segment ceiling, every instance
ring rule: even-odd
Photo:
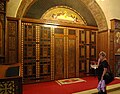
[[[82,0],[36,0],[36,2],[32,5],[31,5],[24,15],[25,18],[31,18],[40,19],[43,14],[49,9],[56,6],[67,6],[74,9],[75,10],[86,20],[88,26],[97,26],[96,22],[93,16],[90,11],[81,1]]]

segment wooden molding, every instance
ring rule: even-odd
[[[49,25],[62,26],[72,27],[77,28],[90,29],[94,30],[98,30],[98,27],[91,26],[87,26],[74,23],[69,23],[65,22],[67,23],[64,22],[51,20],[39,19],[41,20],[36,19],[24,18],[23,18],[20,20],[27,22],[31,22],[35,23],[33,22],[37,23],[44,24],[42,23]]]

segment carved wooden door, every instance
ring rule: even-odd
[[[36,71],[37,73],[36,68],[37,68],[36,65],[37,64],[36,61],[37,57],[36,59],[37,52],[36,54],[36,47],[38,44],[39,43],[35,40],[37,39],[36,34],[37,36],[36,26],[30,23],[22,23],[22,34],[21,32],[22,36],[22,39],[21,44],[22,42],[21,47],[22,53],[22,57],[21,61],[22,59],[23,73],[23,81],[26,82],[31,82],[35,80],[36,78]]]
[[[42,81],[50,81],[51,79],[51,27],[47,26],[41,26],[40,29],[40,53],[39,51],[40,55],[40,63],[39,61],[40,65],[39,64],[40,68],[39,73],[38,73],[41,80]]]
[[[51,27],[37,24],[28,23],[22,22],[22,30],[21,37],[22,35],[21,39],[22,37],[21,44],[21,52],[22,52],[21,56],[23,72],[22,71],[23,81],[26,83],[30,82],[31,84],[31,82],[42,81],[50,81],[51,79]]]
[[[67,42],[68,45],[66,46],[68,47],[67,52],[68,56],[67,54],[68,58],[67,56],[68,59],[67,62],[68,60],[67,64],[68,70],[67,68],[68,72],[68,78],[75,77],[76,77],[76,49],[77,51],[76,46],[76,32],[77,34],[76,29],[68,28],[67,31],[68,34],[67,39],[68,44]],[[78,69],[78,71],[79,71],[79,70]]]
[[[65,32],[65,28],[59,28],[61,27],[57,28],[54,28],[54,75],[55,79],[63,79],[65,74],[65,38],[64,34]]]
[[[77,69],[76,67],[79,62],[77,64],[77,60],[75,59],[77,59],[76,54],[79,54],[77,53],[76,53],[78,49],[76,49],[77,46],[80,47],[78,46],[76,41],[79,41],[77,40],[76,39],[77,29],[70,28],[60,27],[56,27],[58,28],[54,28],[54,74],[55,79],[60,79],[67,78],[76,77],[76,75],[79,71],[78,67]]]
[[[96,60],[96,31],[87,29],[80,29],[79,32],[79,63],[80,75],[82,73],[86,73],[86,74],[90,72],[90,61]]]
[[[89,64],[90,60],[94,60],[96,57],[96,32],[82,29],[66,27],[61,27],[50,25],[43,25],[31,23],[28,23],[22,22],[21,42],[21,58],[22,66],[23,70],[22,71],[23,81],[26,82],[27,80],[27,83],[33,81],[33,82],[46,81],[75,77],[79,77],[79,73],[82,71],[85,72],[89,72],[90,65]]]

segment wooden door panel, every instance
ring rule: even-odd
[[[46,27],[42,26],[41,25],[40,34],[40,63],[39,61],[40,65],[40,73],[39,74],[41,81],[50,81],[51,79],[51,27],[44,26]]]
[[[36,24],[26,23],[22,22],[22,50],[21,48],[22,54],[23,74],[24,80],[33,79],[36,81],[47,81],[61,79],[67,78],[78,77],[80,71],[89,72],[89,63],[91,59],[96,57],[96,36],[95,38],[96,34],[93,32],[94,33],[89,33],[92,31],[82,29],[80,30],[76,28],[62,27],[55,27],[55,29],[52,25],[47,27],[42,25]]]
[[[18,42],[18,26],[17,28],[18,23],[15,19],[15,21],[8,20],[7,22],[7,26],[8,30],[6,33],[6,34],[8,41],[6,41],[7,45],[6,47],[7,51],[5,52],[7,52],[5,60],[6,58],[5,62],[6,61],[5,63],[7,64],[18,63],[18,44],[17,46]]]
[[[28,82],[26,83],[33,82],[35,81],[32,79],[36,79],[36,38],[35,34],[36,36],[35,26],[34,26],[31,24],[27,23],[23,23],[22,26],[23,27],[25,28],[22,30],[23,36],[23,40],[22,38],[23,42],[22,46],[23,44],[22,48],[23,46],[22,50],[23,48],[23,54],[22,52],[23,56],[22,58],[23,58],[22,64],[23,62],[23,78],[24,76],[23,80],[25,83]]]
[[[55,55],[54,57],[55,61],[54,59],[55,63],[54,61],[55,71],[55,79],[60,79],[64,78],[64,38],[55,38],[55,47],[54,51],[55,49],[54,53],[55,51],[54,55]]]
[[[75,39],[69,39],[68,48],[68,76],[69,78],[77,76],[76,75],[76,44]]]
[[[68,76],[69,78],[74,77],[76,77],[76,29],[74,28],[75,29],[72,28],[68,28]]]

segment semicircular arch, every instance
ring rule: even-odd
[[[81,2],[89,9],[93,16],[97,24],[99,31],[108,30],[108,26],[107,23],[106,18],[102,10],[95,0],[79,0],[79,2]],[[30,7],[32,7],[30,6],[38,0],[22,0],[21,4],[17,12],[17,17],[22,18],[28,9]]]

